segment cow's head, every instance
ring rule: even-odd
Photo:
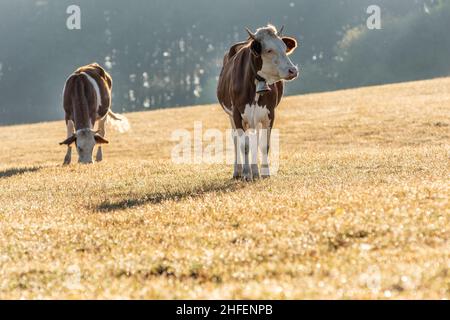
[[[79,158],[78,162],[86,164],[89,163],[93,163],[93,149],[96,144],[105,144],[109,143],[108,141],[99,135],[94,131],[90,129],[81,129],[71,136],[64,141],[59,144],[62,145],[66,145],[70,146],[75,142],[77,151]]]
[[[254,55],[262,58],[262,68],[258,72],[259,75],[265,79],[270,84],[283,80],[293,80],[298,76],[299,72],[298,67],[294,65],[288,56],[294,51],[297,46],[297,42],[294,38],[282,36],[282,27],[279,32],[273,25],[269,25],[266,27],[260,28],[254,33],[247,29],[251,42],[250,47]]]

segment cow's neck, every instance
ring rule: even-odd
[[[253,54],[251,54],[250,63],[249,61],[250,67],[250,74],[251,78],[257,81],[265,81],[265,79],[259,75],[258,76],[258,71],[261,70],[262,66],[262,60],[261,58],[256,56]]]
[[[253,100],[257,101],[258,97],[261,95],[263,95],[271,90],[266,79],[260,75],[259,76],[258,72],[262,67],[262,59],[259,57],[257,57],[252,54],[252,58],[250,60],[251,78],[255,84],[255,99]]]

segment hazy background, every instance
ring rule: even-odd
[[[62,119],[61,93],[65,80],[76,67],[95,61],[106,67],[114,79],[113,111],[132,111],[215,102],[215,90],[221,62],[225,51],[232,43],[246,39],[245,27],[256,28],[270,22],[277,26],[285,25],[285,34],[296,37],[301,45],[291,59],[302,67],[302,79],[288,84],[288,94],[313,92],[450,75],[450,0],[189,0],[71,0],[0,0],[0,124],[7,124]],[[374,3],[382,8],[382,30],[368,30],[366,26],[366,8]],[[66,26],[66,8],[73,3],[81,7],[82,30],[68,30]]]

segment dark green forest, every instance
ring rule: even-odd
[[[114,79],[113,110],[120,112],[152,109],[215,102],[216,83],[224,53],[232,43],[246,39],[245,27],[252,29],[271,23],[277,26],[285,25],[285,34],[297,38],[300,46],[290,59],[301,67],[301,78],[287,85],[287,94],[296,94],[334,90],[345,88],[429,78],[450,75],[450,0],[226,0],[129,0],[1,0],[0,5],[0,124],[23,123],[58,119],[62,119],[61,95],[65,80],[76,67],[95,61],[106,67]],[[81,7],[81,30],[68,30],[66,26],[66,8],[73,3]],[[381,7],[382,30],[369,30],[366,25],[368,6],[374,4]]]

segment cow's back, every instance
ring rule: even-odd
[[[67,80],[64,88],[63,97],[63,105],[65,112],[65,119],[74,121],[77,130],[85,127],[89,127],[89,123],[93,124],[95,123],[96,107],[96,94],[94,89],[85,74],[72,74]]]
[[[94,86],[94,90],[98,91],[98,117],[101,118],[105,116],[108,112],[111,106],[111,100],[112,79],[110,75],[101,67],[98,64],[94,63],[78,68],[75,72],[75,74],[85,74],[90,77],[92,85]]]
[[[232,83],[232,76],[234,64],[233,59],[237,52],[248,44],[247,42],[241,42],[232,46],[229,50],[224,56],[222,69],[219,78],[217,90],[217,97],[219,102],[227,113],[232,113],[232,95],[231,91]]]

